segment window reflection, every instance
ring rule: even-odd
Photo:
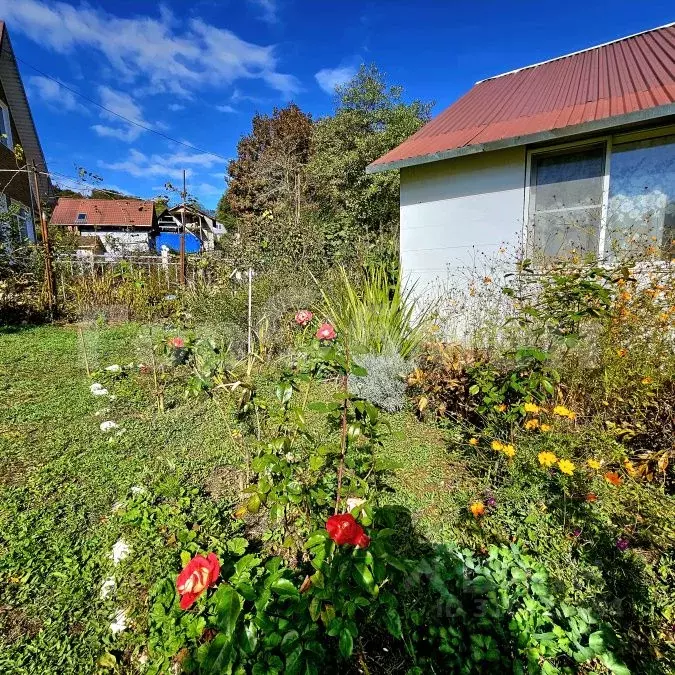
[[[653,252],[657,248],[663,258],[671,259],[675,253],[675,135],[660,138],[613,145],[610,169],[610,191],[607,218],[607,234],[605,253],[610,257],[626,253],[638,256],[646,251]]]

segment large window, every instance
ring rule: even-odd
[[[0,142],[12,150],[13,147],[9,111],[7,107],[4,103],[0,102]]]
[[[531,152],[530,156],[526,219],[528,255],[537,258],[557,257],[571,252],[596,254],[608,259],[628,254],[634,256],[657,251],[664,258],[670,260],[675,253],[675,136],[672,129],[657,136],[655,132],[611,137],[595,144],[578,144],[557,150]]]
[[[533,156],[531,167],[531,183],[529,203],[529,222],[528,241],[532,251],[547,256],[557,256],[573,250],[582,252],[597,251],[599,244],[602,216],[605,145],[595,145]]]
[[[608,256],[616,256],[626,252],[637,254],[651,247],[656,247],[664,258],[671,259],[675,250],[675,136],[662,137],[613,145],[612,150],[609,200],[607,215],[607,236],[605,252]]]

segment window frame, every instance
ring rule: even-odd
[[[603,146],[604,150],[604,156],[602,180],[601,209],[601,215],[598,239],[598,254],[600,258],[604,254],[609,188],[612,137],[607,135],[579,141],[563,143],[537,148],[527,149],[525,179],[525,187],[523,213],[522,246],[528,258],[532,257],[533,251],[529,251],[530,205],[532,190],[532,177],[533,159],[542,155],[552,154],[563,151]]]
[[[523,223],[521,235],[522,249],[529,258],[534,251],[527,250],[530,244],[528,240],[530,216],[530,203],[532,188],[532,173],[533,159],[540,155],[587,147],[598,146],[604,144],[605,156],[602,190],[601,216],[597,256],[599,260],[604,260],[607,231],[607,222],[611,173],[612,146],[675,135],[675,125],[665,125],[636,131],[628,131],[612,134],[603,135],[582,140],[553,144],[545,146],[527,149],[526,156],[525,178],[523,208]]]
[[[13,150],[13,139],[11,125],[11,120],[9,108],[4,102],[0,100],[0,114],[3,118],[3,124],[6,129],[6,138],[0,136],[0,143],[6,146],[8,149]]]

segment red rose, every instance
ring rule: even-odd
[[[328,322],[324,322],[317,331],[316,335],[317,339],[322,340],[332,340],[336,338],[336,333],[332,325]]]
[[[174,337],[168,340],[169,344],[169,345],[175,349],[180,349],[184,348],[185,344],[183,338],[179,337]]]
[[[210,553],[205,557],[202,555],[196,555],[184,568],[178,576],[176,582],[177,591],[180,595],[180,605],[181,609],[185,610],[189,609],[199,596],[210,586],[214,585],[220,573],[220,565],[218,559],[214,553]]]
[[[313,318],[313,313],[308,310],[299,310],[296,314],[295,319],[295,323],[301,326],[305,326],[311,322]]]
[[[364,548],[368,548],[371,539],[366,535],[361,527],[350,513],[331,516],[326,523],[326,529],[331,539],[341,546],[347,544]]]
[[[362,528],[360,534],[356,537],[354,541],[354,545],[360,548],[365,549],[369,547],[370,541],[370,537],[366,535]]]

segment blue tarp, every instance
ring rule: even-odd
[[[155,243],[156,251],[161,252],[161,246],[167,246],[171,252],[178,253],[180,248],[180,235],[177,233],[163,232],[156,237]],[[185,239],[185,249],[186,253],[199,253],[201,249],[200,239],[190,232],[186,232]]]

